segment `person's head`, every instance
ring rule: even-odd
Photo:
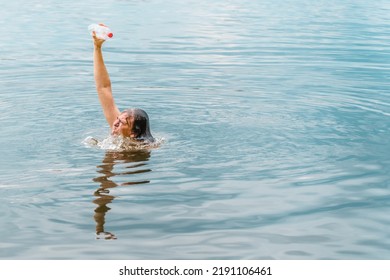
[[[132,139],[139,140],[153,140],[153,136],[151,135],[149,123],[149,119],[147,114],[144,110],[140,109],[132,108],[133,109],[128,109],[122,112],[118,117],[113,124],[112,131],[112,135],[121,135],[124,137],[128,137]]]

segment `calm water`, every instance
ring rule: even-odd
[[[201,0],[187,1],[129,0],[105,1],[98,6],[95,1],[16,0],[3,3],[0,12],[0,125],[1,129],[0,148],[0,259],[390,259],[390,39],[390,1],[277,1]],[[104,22],[112,28],[115,37],[104,46],[106,63],[112,79],[114,94],[120,108],[141,107],[149,113],[153,134],[164,143],[157,149],[125,152],[108,150],[84,143],[90,136],[103,141],[109,134],[94,88],[92,65],[92,43],[86,27],[93,22]]]

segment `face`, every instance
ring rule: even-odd
[[[131,136],[130,135],[130,128],[127,119],[128,116],[127,113],[121,113],[114,122],[113,125],[111,133],[113,135],[121,135],[127,137]]]
[[[132,132],[132,127],[134,123],[134,119],[133,118],[128,116],[129,115],[125,112],[120,114],[114,122],[111,134],[114,135],[121,135],[125,137],[135,138],[137,137],[136,133]]]

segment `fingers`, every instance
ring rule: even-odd
[[[95,46],[100,48],[103,44],[105,41],[105,40],[98,37],[97,36],[96,32],[94,31],[92,31],[92,34],[93,42]]]
[[[95,31],[92,31],[92,37],[95,43],[104,44],[102,43],[106,41],[105,40],[98,37],[97,36]]]

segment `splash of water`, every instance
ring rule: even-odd
[[[157,148],[164,142],[164,138],[156,138],[152,141],[144,140],[146,141],[137,141],[119,136],[111,136],[111,135],[103,139],[99,139],[95,137],[89,136],[85,138],[82,142],[86,147],[91,148],[98,148],[103,150],[120,151],[131,150],[135,150],[150,149]]]

